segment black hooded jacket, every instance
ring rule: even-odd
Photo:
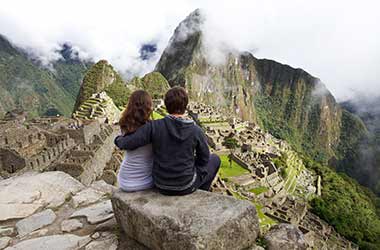
[[[198,176],[201,180],[207,175],[206,168],[210,154],[206,138],[201,128],[192,121],[170,116],[166,116],[165,118],[149,122],[138,129],[135,133],[127,135],[120,135],[115,138],[115,143],[117,147],[123,150],[132,150],[150,143],[152,143],[154,158],[153,172],[152,173],[155,184],[159,189],[174,191],[180,191],[185,190],[192,186]]]

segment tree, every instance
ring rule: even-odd
[[[228,157],[229,157],[230,168],[231,166],[232,168],[232,156],[236,148],[239,147],[239,144],[237,139],[233,137],[227,137],[224,139],[223,146],[225,146],[228,150],[229,148],[230,153]]]

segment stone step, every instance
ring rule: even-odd
[[[120,191],[115,192],[112,198],[113,209],[117,220],[123,230],[125,235],[134,239],[150,249],[245,249],[253,246],[259,233],[259,223],[255,207],[250,202],[239,200],[231,197],[204,191],[197,191],[192,194],[184,196],[165,196],[160,194],[154,190],[148,190],[140,192],[127,193]]]
[[[101,102],[99,100],[93,99],[89,99],[85,102],[91,104],[98,104]]]
[[[82,111],[77,111],[74,113],[78,116],[85,116],[88,114],[86,112]]]
[[[83,103],[80,107],[84,109],[88,109],[92,107],[93,106],[89,104],[85,102],[86,103]]]

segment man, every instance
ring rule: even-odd
[[[185,118],[184,114],[188,104],[188,96],[184,88],[180,87],[173,87],[166,93],[164,101],[167,110],[169,114],[163,119],[152,121],[139,128],[135,133],[128,135],[123,135],[115,137],[115,142],[116,146],[123,150],[132,150],[150,143],[152,144],[154,159],[153,169],[152,173],[155,185],[161,193],[168,195],[184,195],[194,192],[196,189],[209,190],[213,180],[216,175],[221,163],[220,158],[214,154],[210,155],[206,138],[201,128],[194,123],[194,121]]]

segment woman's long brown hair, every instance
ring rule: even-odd
[[[119,125],[123,133],[132,133],[136,131],[140,127],[150,120],[150,116],[152,112],[152,99],[150,95],[146,91],[142,90],[137,90],[132,93],[129,99],[128,104],[126,108],[123,112],[119,121]]]

